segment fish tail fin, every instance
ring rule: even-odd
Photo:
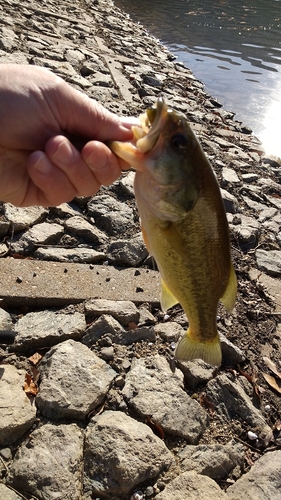
[[[218,366],[221,364],[222,359],[222,355],[219,337],[218,333],[214,340],[202,342],[194,339],[191,335],[190,328],[184,335],[180,340],[178,344],[176,349],[175,356],[178,359],[184,360],[186,361],[199,358],[204,360],[207,364]]]

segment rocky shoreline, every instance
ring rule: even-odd
[[[216,498],[220,500],[279,500],[281,488],[281,391],[280,387],[281,311],[281,167],[278,160],[265,157],[260,144],[248,128],[205,92],[203,85],[142,27],[108,0],[65,1],[60,5],[52,0],[26,2],[0,0],[0,64],[8,62],[34,64],[47,67],[112,111],[122,115],[138,115],[161,95],[171,106],[185,114],[198,136],[219,180],[230,226],[233,259],[238,279],[238,297],[234,312],[230,316],[222,308],[217,312],[223,352],[223,364],[219,371],[199,361],[174,364],[173,355],[176,343],[187,327],[187,319],[177,305],[165,316],[159,306],[158,273],[142,241],[133,190],[133,172],[126,173],[110,187],[101,189],[95,197],[76,199],[59,207],[20,209],[0,203],[0,329],[16,336],[13,344],[0,346],[0,495],[2,499],[79,500],[95,499],[126,500],[204,500]]]

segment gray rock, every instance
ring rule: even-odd
[[[251,427],[251,430],[258,430],[269,429],[263,417],[261,412],[254,406],[252,400],[246,393],[240,383],[239,379],[235,380],[232,375],[220,374],[209,382],[206,389],[206,394],[208,398],[214,406],[216,414],[220,419],[222,421],[235,419],[239,419],[246,423]]]
[[[254,173],[246,173],[241,175],[243,182],[247,183],[251,183],[257,181],[258,179],[258,175]]]
[[[129,171],[127,175],[121,178],[119,182],[119,186],[121,187],[125,194],[130,195],[128,196],[134,197],[134,184],[135,172],[131,171]]]
[[[83,449],[83,433],[76,424],[61,425],[46,424],[33,432],[29,437],[27,441],[20,446],[10,468],[6,482],[14,488],[22,493],[31,495],[41,500],[52,500],[62,498],[66,500],[80,500],[82,492],[82,471]]]
[[[100,195],[92,198],[88,205],[88,212],[90,216],[94,217],[97,227],[103,230],[106,230],[109,235],[118,235],[123,233],[134,226],[134,221],[133,210],[125,203],[119,201],[108,195]]]
[[[37,224],[28,230],[20,237],[16,243],[12,243],[11,247],[14,253],[26,254],[34,250],[37,246],[42,245],[53,244],[57,242],[64,233],[64,229],[61,225],[54,223],[50,224],[44,222],[40,224]]]
[[[74,216],[66,220],[64,224],[65,228],[72,234],[76,235],[82,238],[87,242],[99,245],[107,241],[107,236],[95,226],[91,224],[82,217],[78,216]]]
[[[39,248],[34,252],[34,256],[39,259],[44,260],[60,262],[92,263],[92,264],[101,262],[106,259],[106,255],[102,252],[97,251],[91,248],[85,248],[81,247],[69,248],[58,247],[54,248],[50,247],[51,248]]]
[[[217,369],[216,367],[206,364],[202,359],[196,359],[191,361],[184,361],[178,360],[177,363],[178,366],[184,374],[185,382],[187,389],[194,390],[200,385],[204,385],[215,376]]]
[[[18,370],[13,365],[2,365],[0,369],[0,446],[10,445],[22,436],[34,423],[36,419],[36,408],[34,403],[27,396],[23,389],[26,371]]]
[[[179,453],[179,457],[182,461],[181,466],[184,471],[193,471],[199,474],[205,475],[213,479],[225,479],[231,471],[238,465],[241,469],[243,465],[244,455],[244,448],[242,444],[233,442],[231,442],[225,445],[221,444],[208,445],[204,444],[196,446],[188,445]]]
[[[223,364],[226,365],[232,365],[231,366],[244,362],[246,358],[244,354],[240,348],[236,346],[230,341],[220,332],[219,333],[220,341],[221,345],[222,353]]]
[[[68,340],[50,349],[44,358],[40,365],[40,372],[41,378],[40,391],[36,399],[37,405],[43,415],[51,419],[58,419],[62,418],[71,419],[82,420],[95,408],[103,401],[117,373],[111,368],[84,345],[73,340]]]
[[[114,337],[121,334],[125,332],[124,328],[120,324],[120,323],[111,316],[106,314],[99,317],[92,325],[87,328],[86,333],[83,337],[82,341],[86,346],[91,347],[105,334],[110,335],[110,338]]]
[[[221,194],[224,204],[226,212],[234,214],[238,212],[239,204],[237,198],[233,195],[231,194],[227,191],[223,189],[221,189]]]
[[[8,221],[13,224],[13,228],[16,233],[24,230],[40,222],[45,218],[49,211],[45,208],[36,206],[32,207],[24,208],[15,207],[15,206],[8,203],[5,203],[3,207],[5,216]]]
[[[183,383],[183,374],[178,370],[172,372],[168,363],[164,357],[157,355],[146,359],[133,359],[131,369],[127,375],[123,394],[129,406],[144,418],[148,415],[152,416],[153,420],[160,424],[164,431],[168,434],[182,436],[190,443],[194,444],[198,441],[206,426],[207,420],[206,413],[196,401],[190,398],[184,390]]]
[[[271,250],[269,251],[261,249],[257,249],[256,252],[257,265],[260,270],[264,271],[268,274],[275,277],[281,277],[281,250]]]
[[[23,497],[18,495],[15,491],[9,488],[5,485],[2,483],[0,483],[0,498],[2,498],[4,500],[22,500]]]
[[[118,240],[111,243],[108,248],[107,254],[109,261],[116,265],[125,266],[136,267],[140,265],[146,258],[148,256],[148,252],[146,248],[141,233],[127,240]]]
[[[185,331],[182,326],[175,322],[171,321],[169,321],[169,322],[157,324],[154,328],[155,333],[161,337],[165,342],[176,342],[178,341],[180,337],[182,337]]]
[[[281,482],[280,466],[281,460],[281,450],[278,451],[268,452],[258,459],[252,467],[250,471],[237,480],[235,484],[229,487],[227,491],[228,500],[241,500],[241,498],[247,498],[247,500],[280,500]]]
[[[93,418],[87,428],[85,447],[85,483],[90,486],[93,496],[112,498],[125,498],[133,487],[145,481],[154,478],[161,472],[168,469],[173,461],[173,456],[162,441],[154,435],[151,429],[147,426],[118,411],[106,411],[100,415]]]
[[[66,340],[70,338],[75,339],[80,339],[86,328],[85,318],[83,314],[76,312],[72,314],[65,314],[46,310],[44,311],[29,313],[19,319],[16,325],[16,329],[18,333],[14,346],[16,350],[23,350],[34,349],[40,347],[45,347],[53,345]]]
[[[90,317],[94,318],[106,314],[110,315],[114,318],[120,323],[124,326],[127,326],[129,322],[133,322],[137,324],[139,320],[140,313],[134,303],[130,301],[114,301],[102,299],[93,299],[85,303],[85,311],[86,317]]]
[[[222,491],[215,481],[203,475],[192,472],[185,472],[174,479],[167,485],[164,491],[155,496],[155,500],[214,500],[228,500],[228,497],[226,493]]]
[[[12,319],[9,313],[4,310],[5,309],[0,308],[0,330],[8,330],[12,331],[13,330],[13,326]]]
[[[235,170],[232,169],[227,167],[224,167],[222,170],[222,185],[235,184],[239,183],[240,181],[240,180]]]
[[[228,215],[229,226],[232,233],[238,241],[240,246],[247,249],[254,248],[257,246],[260,234],[260,224],[257,220],[252,217],[250,217],[243,215],[239,215],[239,220],[236,216]]]
[[[8,221],[2,219],[0,215],[0,239],[4,238],[8,233],[11,223]]]

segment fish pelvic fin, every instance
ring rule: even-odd
[[[236,297],[237,291],[237,280],[235,272],[232,264],[231,263],[230,272],[228,283],[225,291],[223,295],[220,299],[220,300],[228,311],[230,312],[233,308],[235,304]]]
[[[222,355],[219,337],[218,333],[214,340],[204,342],[196,340],[191,336],[190,329],[188,329],[184,336],[180,340],[178,344],[175,353],[176,360],[177,359],[188,361],[195,359],[203,359],[207,363],[211,365],[219,366],[222,361]]]
[[[178,303],[178,301],[173,295],[170,291],[163,279],[162,279],[161,283],[161,287],[160,300],[162,310],[165,311],[173,306]]]

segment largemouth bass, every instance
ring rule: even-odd
[[[141,220],[142,232],[148,250],[155,258],[162,278],[161,291],[161,307],[165,311],[177,303],[181,304],[187,316],[189,324],[188,330],[178,343],[175,354],[176,358],[186,360],[200,358],[209,364],[220,365],[222,356],[216,321],[218,304],[220,300],[229,311],[234,307],[237,285],[235,273],[231,262],[229,232],[225,211],[218,184],[210,164],[184,116],[168,107],[161,97],[153,108],[140,116],[141,126],[132,127],[134,139],[131,143],[113,142],[109,146],[115,154],[130,164],[136,171],[134,189]]]

